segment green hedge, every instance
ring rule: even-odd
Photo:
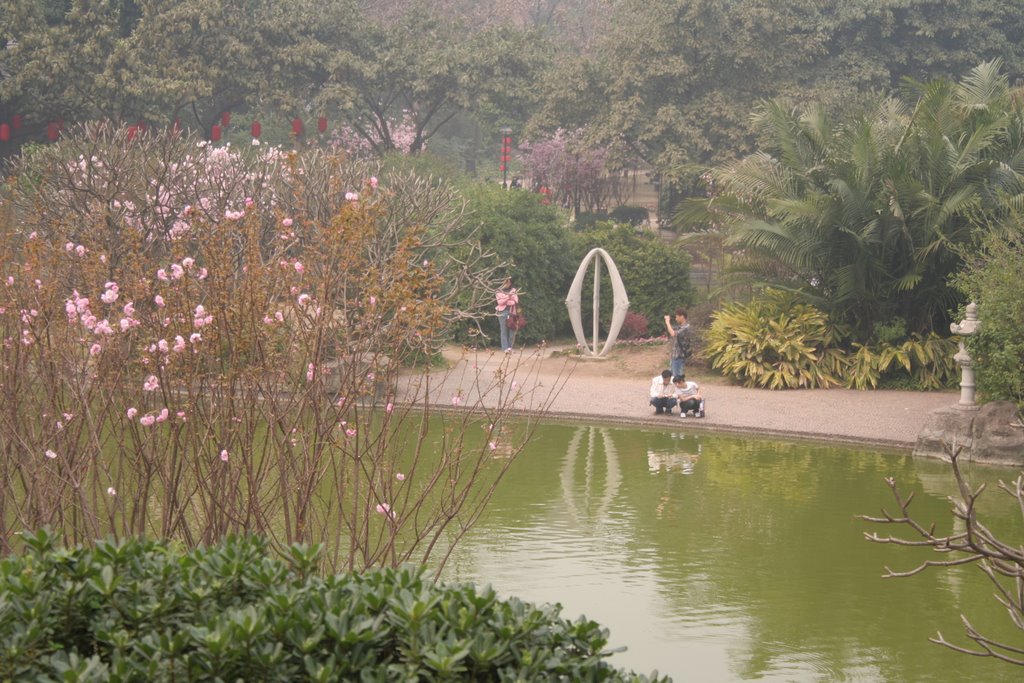
[[[648,678],[612,668],[607,662],[607,631],[585,617],[572,622],[559,618],[559,606],[535,606],[516,599],[499,600],[491,589],[478,590],[470,585],[434,585],[417,570],[389,570],[323,577],[317,573],[318,550],[294,546],[285,560],[268,556],[266,544],[257,538],[232,538],[217,546],[183,553],[163,542],[138,540],[100,542],[92,548],[61,549],[46,532],[24,537],[27,553],[0,560],[0,681],[304,681],[533,680],[642,681]]]

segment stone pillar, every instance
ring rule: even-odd
[[[961,392],[958,407],[963,410],[977,410],[978,406],[975,402],[975,372],[973,368],[973,361],[962,338],[959,342],[959,351],[955,354],[954,359],[961,367],[962,374],[960,386]],[[966,318],[959,323],[951,323],[950,328],[952,333],[963,336],[967,336],[976,332],[980,324],[977,315],[977,305],[973,301],[966,306]]]

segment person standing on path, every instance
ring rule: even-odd
[[[507,277],[501,286],[496,292],[496,312],[498,319],[500,331],[500,340],[502,351],[507,353],[511,351],[514,341],[515,331],[509,329],[508,324],[509,315],[514,312],[519,301],[517,289],[513,286],[512,277]]]
[[[677,308],[674,315],[675,319],[674,324],[669,315],[664,316],[666,328],[672,340],[670,359],[670,369],[673,376],[684,376],[685,364],[692,352],[692,345],[690,327],[687,318],[687,312],[681,308]]]

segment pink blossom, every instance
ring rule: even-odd
[[[66,243],[64,249],[68,252],[74,251],[75,245],[71,242],[70,241]]]
[[[100,334],[109,335],[113,335],[114,331],[107,320],[104,319],[99,321],[95,324],[94,329],[95,333]]]
[[[122,332],[127,331],[131,326],[132,321],[126,318],[122,318],[119,322],[119,326]]]
[[[157,278],[162,281],[170,281],[165,269],[162,268],[157,270]]]
[[[493,441],[492,441],[488,443],[488,446],[491,451],[496,450],[497,446],[495,442]]]
[[[182,260],[182,266],[186,269],[190,269],[194,263],[194,259],[191,257],[187,257]]]
[[[171,275],[172,279],[180,279],[184,274],[184,270],[181,265],[177,264],[171,264]]]
[[[390,401],[386,406],[385,410],[388,414],[392,413],[394,408],[394,404]]]
[[[345,200],[348,201],[357,201],[359,197],[357,192],[347,192],[345,196]]]
[[[6,280],[7,285],[12,287],[15,281],[15,280],[13,276],[8,276]]]
[[[196,279],[203,280],[207,277],[208,273],[207,269],[204,267],[202,268],[201,268]]]
[[[184,339],[180,334],[175,337],[175,342],[172,350],[176,353],[180,353],[184,351],[186,347],[186,343]]]
[[[404,481],[405,480],[405,476],[403,473],[399,472],[395,475],[396,480],[400,481]]]
[[[241,219],[244,215],[244,211],[237,211],[225,210],[225,218],[229,220],[236,220]]]
[[[108,289],[102,294],[100,298],[103,303],[110,304],[114,303],[118,297],[118,291],[116,287]]]
[[[347,428],[345,431],[346,436],[350,438],[355,436],[357,433],[356,429],[352,428]]]
[[[306,375],[308,381],[313,381],[315,374],[315,365],[309,362]]]
[[[49,459],[54,459],[57,457],[57,453],[52,450],[46,450],[45,452],[45,456]]]
[[[388,503],[381,503],[376,505],[376,511],[394,520],[395,515]]]
[[[296,261],[294,265],[294,268],[296,272],[302,274],[304,271],[304,267],[302,263],[297,261]]]
[[[133,419],[137,415],[138,411],[135,407],[129,407],[126,412],[126,414],[129,419]]]
[[[376,188],[378,185],[378,181],[377,177],[373,176],[372,175],[369,181],[370,185],[372,188]]]
[[[135,311],[133,302],[130,301],[125,304],[123,308],[123,312],[126,316],[130,316],[134,315]]]
[[[162,296],[157,294],[154,298],[154,303],[159,307],[163,307],[165,306],[165,302]]]
[[[107,488],[107,494],[111,496],[115,496],[118,494],[117,493],[116,489],[112,486]]]
[[[180,419],[184,420],[186,418],[186,414],[185,411],[176,411],[176,416]]]
[[[102,347],[99,343],[95,343],[91,345],[89,350],[90,356],[94,357],[99,355],[102,351]]]
[[[163,422],[167,420],[169,416],[169,411],[166,407],[161,410],[160,414],[155,418],[155,422]]]
[[[279,311],[275,312],[274,317],[278,322],[283,322],[284,318],[282,311]]]
[[[451,402],[453,406],[458,406],[462,403],[462,399],[461,397],[457,395],[453,395],[451,399]]]
[[[369,298],[369,302],[371,307],[375,306],[377,301],[376,297],[371,295]]]
[[[34,231],[30,233],[28,237],[29,240],[33,240],[36,239],[37,236],[37,232]]]
[[[224,462],[228,462],[229,460],[229,454],[227,450],[226,449],[222,449],[219,454],[220,460]]]
[[[190,343],[194,345],[198,342],[202,340],[201,334],[197,332],[191,334],[189,339]]]
[[[139,419],[140,425],[147,426],[152,426],[156,420],[155,416],[151,415],[145,415]]]
[[[160,339],[156,345],[160,352],[165,354],[169,352],[169,346],[168,342],[164,339]]]
[[[254,204],[254,200],[250,197],[247,197],[244,199],[244,203],[246,207],[250,207]]]
[[[84,256],[86,252],[87,254],[87,249],[82,245],[78,245],[75,247],[75,251],[78,256]]]
[[[311,299],[308,294],[303,293],[299,295],[297,301],[298,305],[303,306],[307,305]]]
[[[282,221],[282,225],[285,227],[290,227],[294,224],[292,218],[284,218]]]
[[[160,384],[158,379],[155,375],[151,375],[144,380],[143,389],[145,391],[154,391],[159,388]]]

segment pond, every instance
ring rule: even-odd
[[[561,603],[566,619],[585,615],[610,629],[611,646],[629,648],[611,657],[614,664],[644,674],[656,669],[678,681],[829,681],[1020,680],[1021,668],[956,653],[927,641],[938,632],[965,646],[960,613],[992,635],[1022,640],[992,596],[993,588],[977,568],[932,569],[909,579],[882,579],[884,567],[907,571],[925,558],[942,559],[932,552],[867,542],[864,531],[907,535],[901,528],[873,525],[855,518],[897,508],[884,479],[892,475],[904,493],[917,493],[911,510],[918,519],[948,531],[952,524],[947,497],[955,491],[948,464],[878,450],[695,434],[680,427],[662,431],[558,424],[543,426],[508,473],[478,525],[460,545],[445,568],[444,579],[490,584],[501,594],[539,603]],[[978,466],[967,469],[973,483],[989,482],[981,514],[993,530],[1021,538],[1021,521],[1010,497],[995,489],[995,481],[1016,479],[1014,470]]]

